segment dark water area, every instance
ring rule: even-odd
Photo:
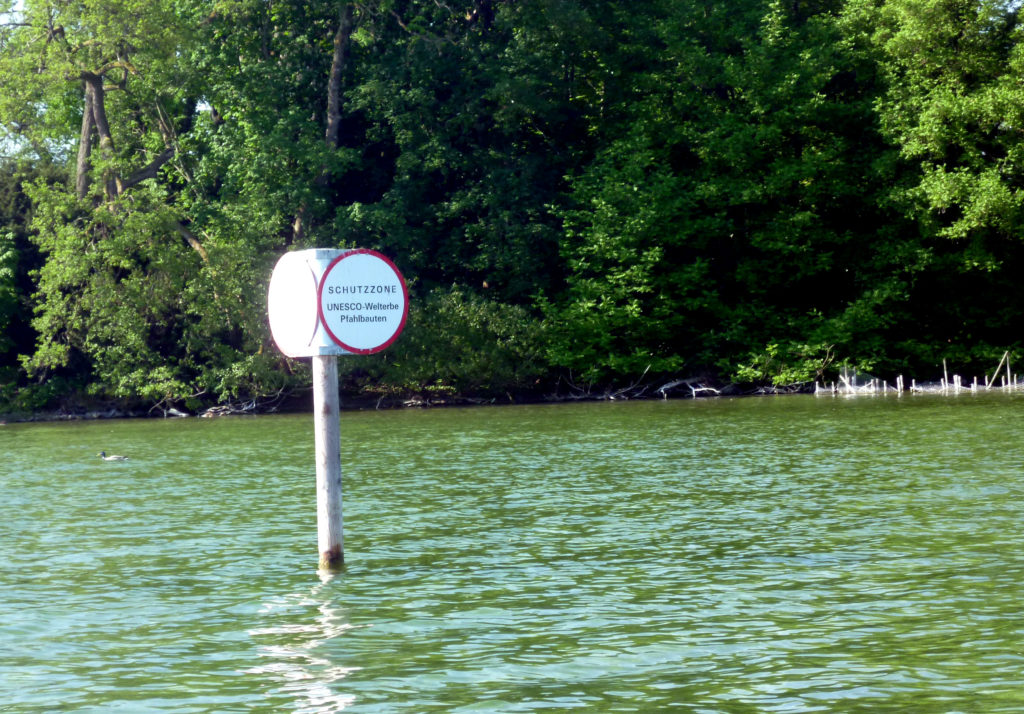
[[[892,396],[849,399],[811,396],[342,413],[346,568],[337,574],[317,573],[312,418],[308,415],[27,424],[0,426],[0,712],[453,712],[616,711],[773,712],[835,711],[1016,712],[1024,710],[1024,532],[1024,398],[1015,395]],[[98,451],[128,454],[126,463],[103,462]]]

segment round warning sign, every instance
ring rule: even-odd
[[[323,273],[318,289],[318,311],[320,321],[330,338],[343,349],[356,354],[372,354],[385,349],[395,341],[404,327],[408,313],[408,295],[405,281],[397,267],[386,257],[375,251],[367,249],[356,249],[340,255],[331,262]]]

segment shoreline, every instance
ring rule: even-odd
[[[655,389],[650,385],[588,390],[572,386],[569,392],[523,392],[498,396],[465,396],[411,391],[404,394],[385,395],[340,393],[340,411],[359,411],[566,403],[590,401],[633,401],[748,396],[764,396],[813,392],[814,385],[810,383],[786,388],[755,388],[743,389],[733,384],[711,388],[706,380],[688,379],[668,383]],[[0,424],[115,419],[214,418],[229,416],[251,416],[273,414],[307,413],[312,411],[312,387],[284,397],[273,397],[262,401],[255,399],[207,407],[199,411],[187,412],[175,407],[125,407],[108,404],[42,410],[30,413],[0,413]]]
[[[503,397],[439,396],[411,393],[401,396],[373,396],[341,395],[340,412],[364,411],[578,403],[583,402],[654,401],[785,396],[801,394],[822,397],[894,396],[917,396],[921,395],[952,396],[1024,392],[1024,382],[972,387],[949,381],[918,383],[898,389],[881,382],[839,388],[818,383],[809,383],[784,387],[749,387],[745,389],[735,384],[711,387],[693,380],[682,380],[652,391],[647,388],[606,389],[599,392],[578,391],[565,394],[507,394]],[[30,413],[0,413],[0,426],[18,423],[43,423],[116,419],[188,419],[311,413],[313,409],[311,389],[306,393],[271,399],[261,404],[257,399],[223,405],[214,405],[192,414],[173,407],[128,408],[108,405],[100,407],[44,410]]]

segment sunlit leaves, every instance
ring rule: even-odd
[[[891,0],[880,13],[880,42],[887,56],[888,94],[881,106],[883,126],[907,158],[920,161],[922,169],[918,195],[929,220],[943,237],[970,240],[991,231],[1006,236],[1014,235],[1020,222],[1021,190],[1024,186],[1024,167],[1020,166],[1022,113],[1024,90],[1019,83],[1019,71],[1022,67],[1017,11],[992,0]]]

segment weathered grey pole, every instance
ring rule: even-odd
[[[336,569],[343,565],[344,557],[341,472],[340,461],[340,429],[337,362],[336,355],[313,355],[312,359],[313,381],[317,506],[317,523],[319,558],[319,568],[324,569]]]

